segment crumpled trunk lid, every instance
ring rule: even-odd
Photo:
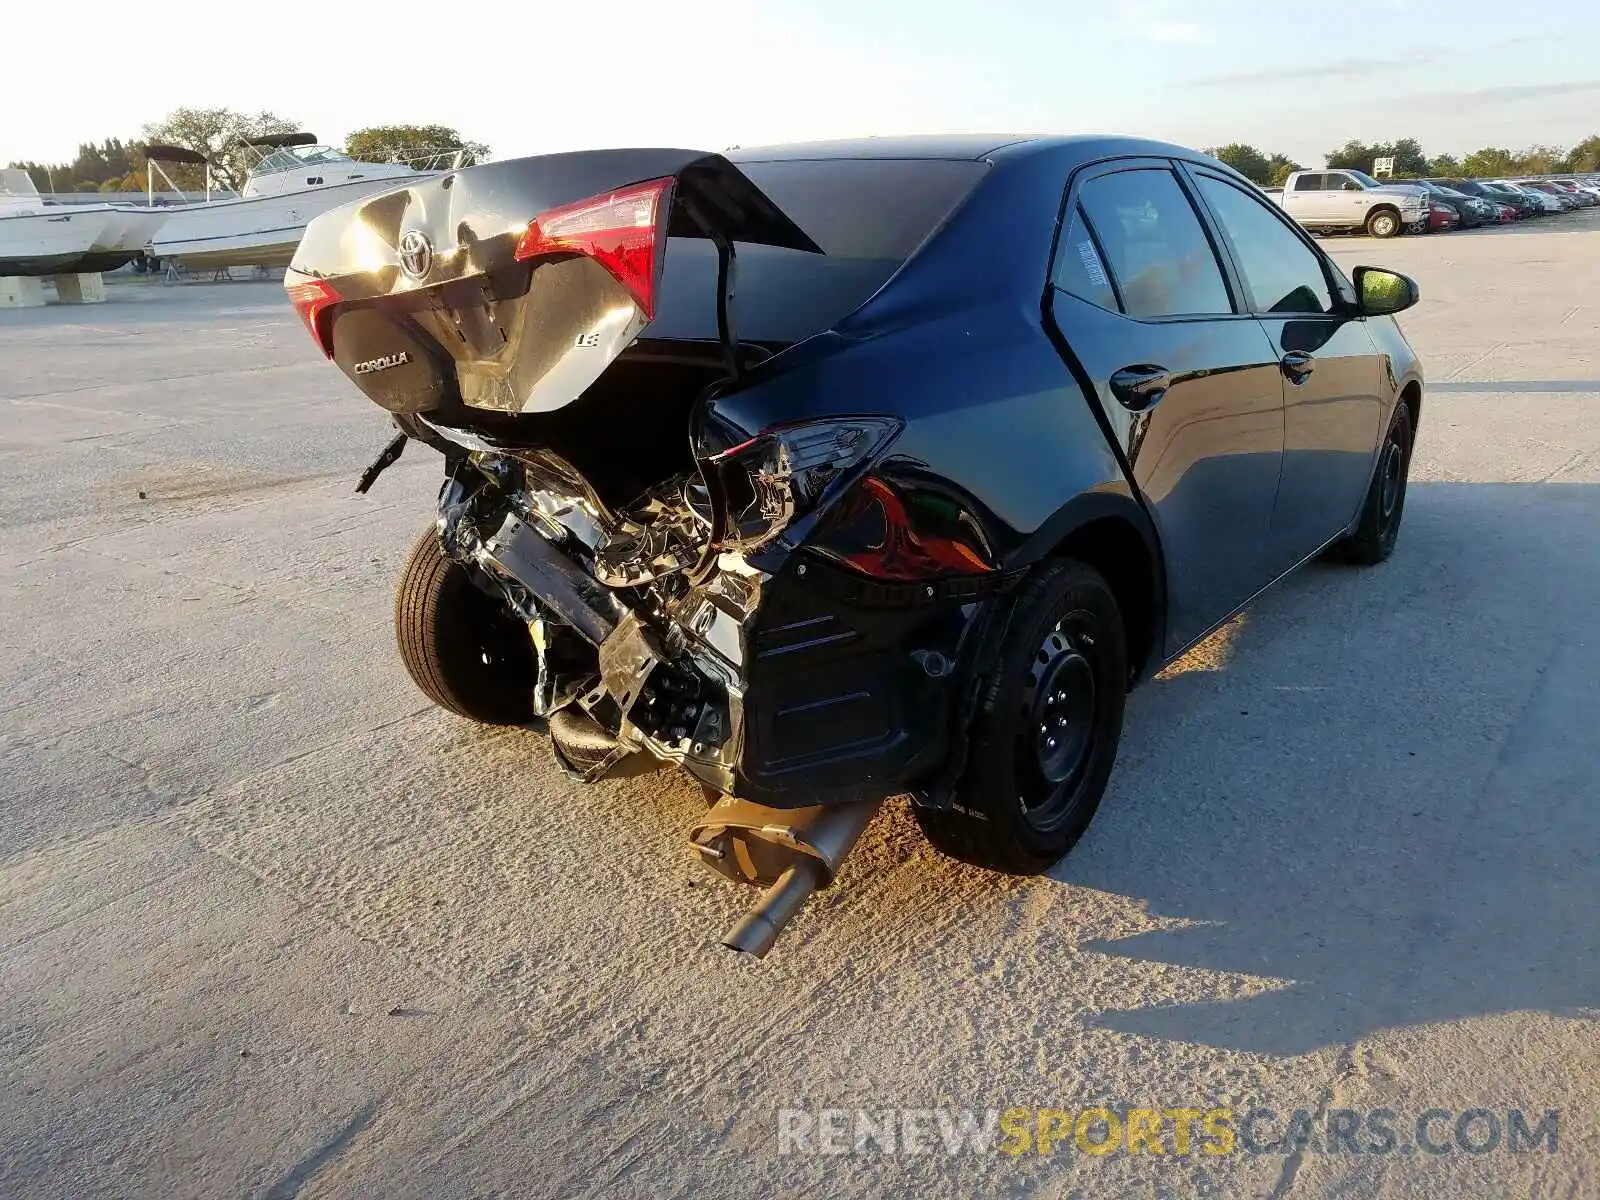
[[[493,163],[432,178],[321,215],[309,224],[285,283],[322,347],[369,398],[394,413],[422,413],[469,409],[509,414],[554,412],[580,397],[650,325],[668,237],[706,238],[728,253],[735,242],[820,253],[820,248],[743,173],[722,155],[675,148],[578,152]]]

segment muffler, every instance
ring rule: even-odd
[[[816,889],[830,885],[844,860],[882,803],[877,800],[797,809],[777,809],[725,796],[691,830],[690,839],[706,866],[735,881],[765,888],[762,898],[721,941],[728,948],[761,957],[771,949],[780,934]]]

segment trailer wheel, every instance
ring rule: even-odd
[[[476,587],[465,568],[443,556],[436,530],[430,525],[416,542],[400,576],[395,602],[395,631],[401,659],[417,687],[437,705],[466,718],[487,724],[510,725],[525,724],[533,719],[537,663],[528,627],[503,605]]]
[[[912,808],[924,832],[936,848],[953,857],[1011,874],[1037,874],[1064,856],[1083,834],[1099,805],[1113,767],[1120,736],[1128,675],[1125,632],[1113,591],[1099,573],[1079,561],[1056,560],[1037,573],[1020,589],[1010,627],[998,653],[998,666],[970,732],[971,755],[953,807],[941,809]]]

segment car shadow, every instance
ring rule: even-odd
[[[1600,747],[1593,733],[1600,704],[1600,638],[1585,634],[1600,587],[1600,489],[1590,485],[1417,484],[1412,485],[1401,542],[1391,561],[1371,571],[1316,564],[1295,575],[1211,641],[1131,697],[1123,753],[1102,817],[1052,878],[1137,899],[1163,929],[1080,946],[1090,952],[1235,976],[1212,1000],[1099,1012],[1092,1024],[1123,1032],[1276,1055],[1302,1054],[1386,1029],[1523,1009],[1573,1015],[1600,1004],[1600,928],[1591,909],[1600,889]]]

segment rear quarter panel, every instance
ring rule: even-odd
[[[878,294],[834,330],[788,351],[797,366],[715,403],[719,414],[753,433],[778,422],[834,415],[876,413],[904,416],[907,426],[877,471],[905,489],[936,487],[946,502],[962,506],[988,564],[1001,570],[1032,565],[1067,534],[1085,496],[1105,497],[1102,506],[1123,504],[1136,520],[1143,515],[1096,410],[1045,332],[1041,303],[1066,179],[1077,159],[1067,154],[1040,150],[1012,160],[1001,155],[982,184]]]

